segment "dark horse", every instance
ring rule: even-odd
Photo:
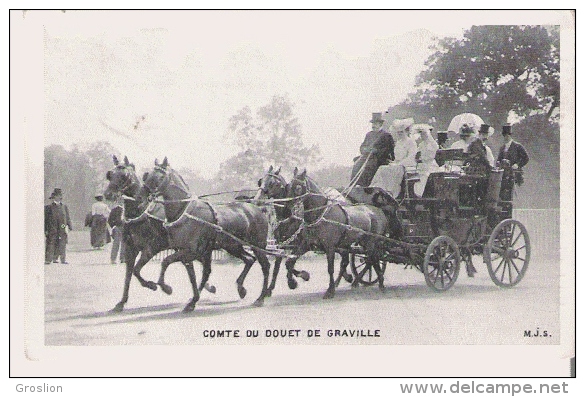
[[[280,244],[286,243],[287,246],[292,246],[292,256],[288,258],[285,264],[287,271],[287,278],[289,289],[297,289],[298,283],[293,276],[302,278],[304,281],[308,281],[310,277],[309,272],[296,270],[294,266],[298,258],[310,249],[303,241],[302,219],[294,214],[293,209],[293,204],[294,198],[287,198],[287,183],[282,175],[280,175],[280,168],[275,171],[272,165],[267,172],[258,182],[259,188],[258,192],[254,199],[260,201],[265,199],[274,200],[274,207],[276,216],[277,224],[274,231],[276,241]],[[274,289],[277,277],[283,257],[277,257],[275,261],[272,280],[268,288],[269,296]]]
[[[120,163],[116,156],[112,156],[115,167],[106,174],[109,183],[104,194],[106,199],[113,200],[119,195],[124,195],[124,205],[123,214],[118,214],[123,218],[116,220],[124,225],[123,240],[125,245],[126,271],[123,296],[120,302],[115,306],[114,311],[122,311],[125,304],[128,300],[130,283],[133,273],[139,281],[141,285],[154,291],[157,287],[156,283],[143,279],[140,273],[141,269],[158,253],[169,248],[168,233],[163,226],[164,218],[164,208],[162,204],[148,202],[139,198],[139,192],[142,183],[137,176],[134,164],[131,164],[125,155],[123,163]],[[205,286],[211,293],[215,292],[215,287]],[[161,288],[168,294],[172,293],[172,289]],[[136,261],[139,253],[141,257]]]
[[[306,170],[299,174],[295,167],[293,179],[290,184],[289,196],[296,198],[296,203],[303,203],[303,215],[306,244],[319,247],[326,253],[328,265],[329,281],[329,286],[324,296],[325,299],[333,297],[335,292],[334,267],[335,251],[345,250],[349,251],[352,244],[357,243],[363,247],[366,256],[366,260],[374,269],[378,275],[379,289],[384,290],[384,281],[379,262],[381,245],[382,241],[378,236],[384,236],[388,230],[389,222],[383,210],[375,206],[363,204],[347,205],[329,199],[314,181],[307,177]]]
[[[193,267],[187,263],[197,260],[203,264],[202,285],[208,280],[211,270],[211,256],[214,249],[222,248],[233,256],[243,260],[248,269],[258,258],[264,277],[263,289],[259,297],[254,303],[257,307],[262,305],[267,292],[270,264],[265,253],[268,229],[268,220],[260,207],[247,202],[237,202],[213,206],[207,202],[191,196],[188,187],[180,175],[171,168],[166,158],[161,165],[156,160],[153,171],[144,175],[143,194],[162,196],[168,222],[165,226],[169,234],[170,247],[177,251],[163,259],[161,266],[161,272],[158,284],[163,286],[165,269],[172,263],[179,261],[185,264],[193,289],[193,298],[184,308],[185,312],[192,311],[199,298],[199,291],[196,285],[196,279]],[[242,299],[246,293],[243,283],[246,275],[244,271],[237,280],[238,291]],[[254,255],[246,251],[243,245],[249,245]]]

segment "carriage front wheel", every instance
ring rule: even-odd
[[[453,286],[459,274],[460,268],[460,251],[457,243],[450,237],[442,235],[432,240],[427,248],[423,264],[423,271],[427,285],[432,289],[439,292],[447,290]]]
[[[484,262],[486,263],[490,277],[496,285],[506,288],[511,288],[520,282],[526,273],[530,259],[530,241],[526,228],[520,222],[513,219],[505,219],[496,226],[492,232],[485,248],[484,255]]]
[[[378,276],[371,264],[367,263],[365,255],[361,254],[351,253],[350,260],[350,265],[354,276],[357,281],[361,284],[367,286],[375,285],[378,281]],[[386,267],[386,261],[379,261],[382,273],[384,274]]]

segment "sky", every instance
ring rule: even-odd
[[[142,168],[166,156],[175,168],[187,167],[210,178],[225,160],[238,152],[228,135],[228,120],[246,105],[255,110],[268,104],[274,95],[286,95],[295,105],[294,112],[301,125],[305,144],[319,146],[323,159],[322,165],[334,164],[349,165],[370,125],[371,112],[380,112],[402,101],[413,90],[415,78],[423,69],[434,37],[462,37],[464,31],[473,25],[517,23],[535,24],[559,21],[561,17],[553,12],[393,11],[66,11],[29,11],[19,21],[24,32],[28,26],[42,26],[42,45],[44,113],[44,145],[59,144],[69,148],[73,145],[84,147],[96,141],[107,141]]]

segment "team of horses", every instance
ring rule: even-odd
[[[358,281],[347,273],[350,249],[358,244],[364,250],[366,261],[377,272],[379,288],[384,290],[384,279],[380,264],[380,236],[400,237],[401,229],[396,213],[399,204],[390,195],[381,189],[364,189],[357,186],[344,192],[343,199],[333,198],[303,171],[296,169],[290,183],[271,166],[259,182],[256,197],[222,204],[211,203],[192,195],[185,181],[169,164],[166,157],[161,164],[155,160],[154,168],[139,178],[134,166],[126,156],[122,163],[114,156],[114,168],[107,172],[108,186],[103,196],[112,201],[121,196],[124,200],[124,228],[123,239],[126,246],[126,270],[123,297],[113,310],[121,312],[128,300],[129,286],[133,274],[143,286],[155,291],[159,287],[167,294],[172,294],[172,287],[165,283],[165,272],[171,263],[180,262],[185,266],[193,291],[193,297],[184,308],[184,312],[193,311],[203,288],[215,293],[215,288],[209,285],[213,250],[222,249],[244,262],[244,268],[235,282],[240,298],[247,296],[244,284],[247,274],[257,260],[264,276],[262,290],[254,305],[261,306],[274,289],[281,262],[285,258],[286,275],[289,288],[297,288],[297,278],[309,281],[309,273],[295,269],[297,258],[310,251],[318,250],[326,253],[329,284],[323,298],[332,298],[342,278],[356,286]],[[175,251],[162,260],[159,278],[156,283],[141,278],[140,271],[156,254],[167,249]],[[276,216],[276,226],[273,231],[277,243],[291,248],[286,256],[267,249],[272,207]],[[199,261],[202,266],[202,277],[198,285],[192,261]],[[334,261],[336,252],[341,255],[340,273],[334,278]],[[272,277],[269,283],[270,265],[269,256],[276,256]]]

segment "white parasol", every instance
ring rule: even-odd
[[[482,118],[475,114],[471,113],[464,113],[456,116],[452,119],[447,130],[458,134],[462,125],[466,124],[473,128],[476,133],[484,122]]]

